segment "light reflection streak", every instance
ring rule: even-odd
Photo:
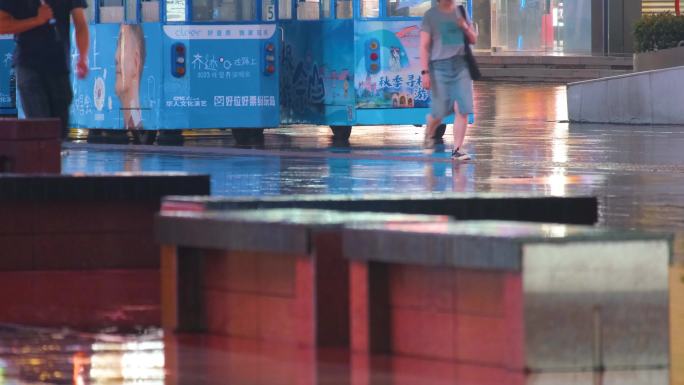
[[[549,193],[554,196],[558,196],[561,197],[566,195],[566,183],[567,185],[566,169],[563,167],[553,167],[551,175],[547,179],[547,184],[550,190]]]
[[[89,375],[91,379],[98,381],[110,380],[136,381],[145,381],[149,384],[163,383],[164,377],[164,346],[163,341],[137,341],[118,343],[95,343],[92,347],[94,353],[90,359],[91,365]]]

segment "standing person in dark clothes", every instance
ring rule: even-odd
[[[79,55],[76,67],[76,75],[81,79],[87,76],[88,68],[89,33],[85,9],[87,5],[85,0],[0,0],[0,34],[14,34],[16,43],[14,58],[14,64],[17,76],[17,84],[23,109],[28,118],[44,118],[49,117],[60,118],[62,123],[62,134],[65,139],[68,133],[69,109],[73,96],[70,80],[70,18],[73,22],[76,35],[76,43]]]

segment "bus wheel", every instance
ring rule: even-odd
[[[152,145],[157,138],[158,134],[156,130],[135,130],[131,131],[133,139],[133,143],[135,144]]]
[[[104,142],[104,130],[100,129],[89,129],[87,135],[87,142],[92,143],[99,143]]]
[[[87,143],[98,143],[121,144],[129,144],[129,133],[127,130],[115,129],[89,129],[87,136]]]
[[[167,145],[179,145],[183,144],[184,140],[183,134],[183,130],[177,129],[170,129],[168,130],[159,130],[157,137],[157,143]]]
[[[441,124],[436,128],[435,133],[433,137],[433,139],[438,140],[443,139],[443,137],[445,133],[447,125],[445,124]]]
[[[352,126],[331,126],[331,127],[333,134],[333,139],[336,140],[348,140],[350,137],[352,129]]]
[[[234,128],[236,129],[231,129],[232,134],[237,144],[242,145],[247,145],[257,143],[264,140],[263,129],[246,128],[240,129]]]

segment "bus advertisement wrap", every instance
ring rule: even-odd
[[[355,70],[357,107],[366,109],[387,108],[425,108],[429,106],[431,93],[423,88],[420,63],[420,30],[419,21],[398,21],[393,23],[377,22],[368,22],[358,25],[355,30],[356,54],[357,61]]]
[[[15,111],[15,90],[16,84],[14,80],[13,61],[13,57],[14,43],[12,35],[0,35],[0,114],[13,114]]]
[[[144,129],[158,130],[165,129],[250,127],[278,126],[278,80],[275,66],[270,74],[264,59],[264,51],[272,52],[274,63],[278,50],[274,37],[274,25],[222,25],[162,26],[158,24],[101,24],[92,27],[91,34],[90,73],[85,80],[73,79],[74,97],[71,112],[73,126],[84,128],[125,129],[135,130]],[[74,51],[73,60],[77,58]]]
[[[353,23],[348,20],[330,20],[323,23],[312,22],[308,23],[284,22],[285,41],[282,55],[280,91],[281,99],[281,118],[287,123],[347,124],[354,119],[349,113],[353,108],[354,100],[354,90],[353,53]]]
[[[279,127],[278,62],[279,48],[275,33],[275,24],[257,25],[220,25],[164,26],[165,51],[172,55],[180,49],[186,51],[184,74],[173,73],[180,68],[177,60],[164,60],[165,79],[162,106],[165,115],[161,119],[165,127],[174,126],[183,120],[194,127],[214,128],[227,127]],[[226,123],[216,127],[217,117]]]
[[[160,55],[153,53],[162,45],[157,26],[146,27],[130,24],[100,24],[91,27],[90,71],[86,79],[79,80],[74,77],[72,81],[74,96],[71,108],[71,121],[73,126],[83,128],[157,129],[155,125],[160,95],[161,66]],[[72,68],[77,59],[76,45],[72,43]]]

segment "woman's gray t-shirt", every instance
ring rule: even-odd
[[[461,28],[458,27],[458,22],[462,17],[456,7],[452,12],[446,13],[441,11],[436,7],[431,7],[425,14],[422,21],[421,30],[431,35],[431,43],[430,60],[432,61],[448,59],[458,55],[465,55],[464,38],[464,34]]]

